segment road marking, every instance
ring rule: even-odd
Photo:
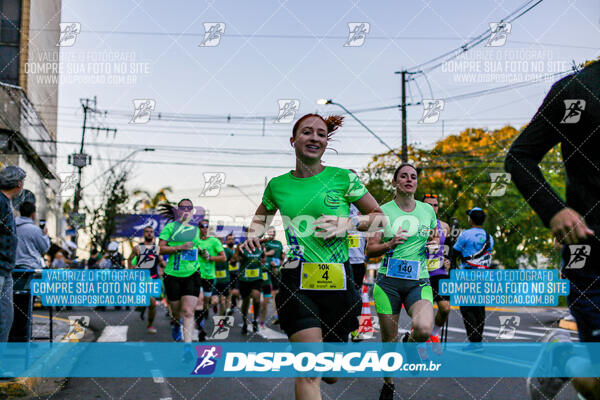
[[[452,332],[463,333],[465,333],[465,330],[460,328],[448,327],[448,330]],[[493,337],[496,338],[498,334],[496,333],[494,333],[486,332],[484,328],[484,331],[483,336]],[[515,336],[511,339],[530,339],[530,338],[523,336],[519,336],[515,334]]]
[[[274,330],[265,326],[264,328],[260,327],[258,333],[260,336],[266,339],[270,340],[283,339],[288,339],[287,335],[284,334],[280,332]]]
[[[124,325],[112,326],[109,325],[104,328],[101,335],[96,342],[126,342],[127,336],[128,326]]]
[[[151,369],[152,378],[153,376],[153,381],[156,383],[164,383],[165,381],[161,371],[156,369],[152,370]]]

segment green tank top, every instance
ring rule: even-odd
[[[433,208],[427,203],[416,201],[415,209],[410,212],[404,212],[393,200],[381,206],[382,211],[389,219],[389,223],[384,229],[383,241],[387,242],[397,233],[400,228],[407,230],[408,239],[402,244],[397,245],[396,247],[385,254],[378,272],[385,275],[387,271],[388,258],[416,261],[420,262],[419,271],[419,279],[429,278],[427,267],[426,244],[432,230],[437,228],[437,219]]]

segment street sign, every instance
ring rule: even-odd
[[[91,158],[92,157],[87,154],[83,153],[74,153],[68,156],[68,163],[74,166],[79,168],[84,167],[91,164]]]

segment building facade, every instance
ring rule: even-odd
[[[7,165],[18,165],[28,173],[24,187],[35,195],[39,219],[46,219],[50,235],[56,238],[60,235],[60,222],[62,218],[60,199],[60,180],[56,170],[57,111],[59,74],[59,49],[61,6],[61,0],[0,0],[0,167]]]

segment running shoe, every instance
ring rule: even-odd
[[[431,335],[429,339],[425,342],[427,343],[431,346],[433,353],[437,355],[442,355],[443,353],[443,348],[438,335]]]
[[[241,332],[242,335],[247,335],[248,333],[248,326],[246,321],[244,321]]]
[[[258,322],[255,320],[252,321],[253,331],[254,333],[258,332]]]
[[[554,345],[548,346],[541,352],[536,361],[526,382],[527,391],[529,399],[536,400],[542,400],[553,399],[569,381],[569,378],[553,377],[536,377],[536,375],[547,375],[557,369],[556,360],[559,359],[565,360],[565,346],[570,346],[568,345]],[[566,333],[558,330],[550,329],[540,340],[541,343],[571,343],[570,336]]]
[[[380,393],[379,400],[393,400],[394,398],[394,393],[395,389],[393,384],[384,383]]]
[[[401,341],[407,343],[410,336],[410,332],[407,331],[402,338]]]
[[[180,324],[175,322],[174,322],[172,326],[172,337],[174,341],[179,342],[182,340],[182,329]]]
[[[147,333],[157,334],[155,333],[157,333],[157,329],[152,326],[148,326],[147,329]]]
[[[466,352],[482,352],[483,350],[483,346],[481,342],[470,342],[467,346],[463,347],[463,349],[462,350]]]
[[[266,327],[264,322],[260,322],[260,329],[265,329],[265,327]]]

